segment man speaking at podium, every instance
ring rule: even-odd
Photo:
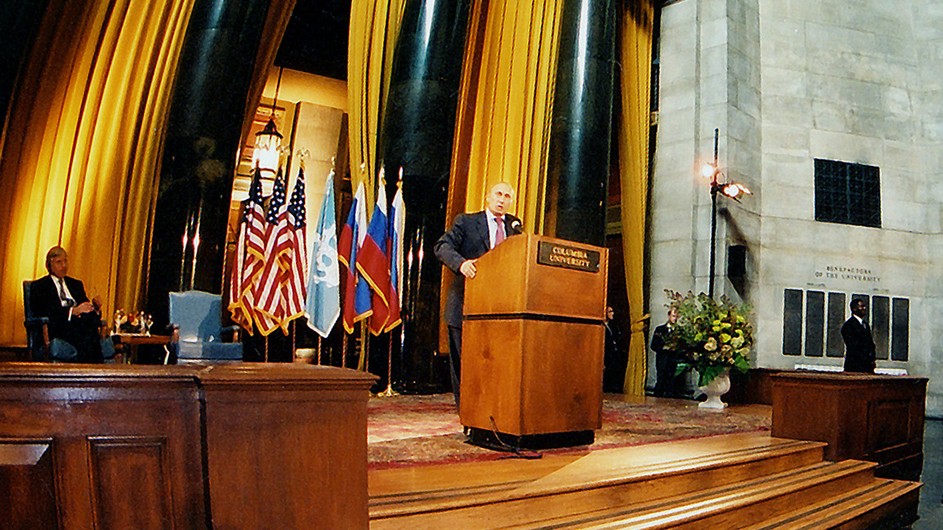
[[[474,279],[477,273],[476,264],[477,259],[510,236],[520,234],[522,227],[521,219],[506,213],[515,200],[514,191],[508,183],[500,182],[491,187],[486,197],[486,209],[480,212],[458,215],[455,219],[453,225],[436,243],[434,249],[436,257],[455,274],[448,293],[445,311],[445,319],[448,327],[450,354],[451,380],[457,408],[460,400],[460,372],[463,310],[465,279]]]

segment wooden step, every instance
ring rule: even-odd
[[[878,478],[867,485],[799,508],[790,513],[750,527],[749,530],[788,530],[838,528],[846,530],[865,529],[879,525],[883,528],[906,528],[915,520],[921,483]]]
[[[736,435],[707,441],[695,440],[594,452],[575,458],[551,457],[522,466],[520,460],[514,463],[515,475],[502,475],[503,462],[443,468],[450,480],[439,479],[421,487],[405,479],[408,472],[371,474],[371,528],[392,528],[493,527],[529,524],[535,517],[547,522],[559,517],[561,522],[574,513],[604,513],[613,509],[686,494],[696,487],[701,490],[722,487],[754,478],[778,474],[821,462],[823,443],[775,439],[761,435]],[[427,476],[441,477],[442,473],[426,469]],[[392,486],[398,477],[404,484],[401,490]]]
[[[791,512],[797,507],[867,485],[874,481],[873,474],[875,463],[849,460],[840,462],[822,462],[796,469],[712,488],[694,485],[688,493],[654,501],[620,506],[615,505],[593,512],[586,511],[552,519],[538,518],[510,528],[592,528],[596,529],[621,528],[655,529],[662,528],[740,528]]]

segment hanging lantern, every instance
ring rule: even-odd
[[[269,177],[273,178],[280,166],[281,144],[282,134],[278,132],[274,117],[278,102],[278,97],[283,68],[279,67],[277,80],[270,118],[264,129],[256,134],[253,156],[253,166],[258,168],[264,178],[266,171],[270,173]]]
[[[278,132],[274,119],[270,118],[264,129],[256,134],[253,156],[253,166],[258,167],[263,176],[266,172],[270,172],[273,176],[277,171],[280,164],[280,150],[282,134]]]

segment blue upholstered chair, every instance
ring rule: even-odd
[[[177,339],[174,343],[177,350],[178,361],[241,361],[243,353],[241,342],[223,342],[222,337],[224,332],[237,332],[239,326],[221,327],[221,295],[201,291],[169,292],[169,311],[170,323],[174,327]]]
[[[37,317],[33,315],[30,303],[31,280],[24,280],[23,283],[25,326],[27,335],[27,344],[31,359],[37,361],[49,360],[50,348],[50,341],[48,331],[48,325],[49,319],[46,317]]]

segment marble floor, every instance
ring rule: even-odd
[[[921,479],[924,485],[921,490],[919,507],[918,511],[920,518],[912,527],[916,530],[937,530],[943,528],[943,485],[943,419],[927,419],[925,423],[924,448],[924,461]]]

